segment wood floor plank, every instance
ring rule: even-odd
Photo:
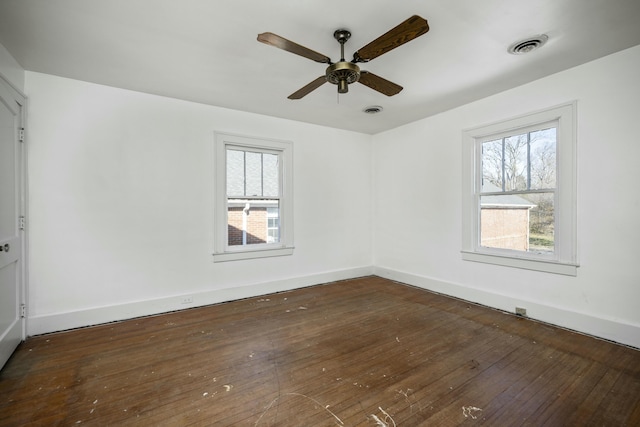
[[[601,363],[589,361],[585,370],[574,376],[573,381],[567,385],[559,397],[551,402],[544,411],[539,414],[538,419],[544,420],[544,423],[550,425],[559,425],[566,421],[571,415],[576,413],[579,407],[582,403],[587,401],[588,396],[592,391],[596,385],[603,377],[609,368]]]
[[[640,351],[529,320],[377,277],[365,277],[155,316],[30,338],[20,346],[0,374],[0,425],[120,425],[323,426],[401,426],[478,424],[500,425],[637,425],[640,418]]]
[[[634,412],[640,404],[640,376],[632,376],[621,373],[603,398],[589,421],[590,424],[597,425],[613,424],[620,425],[634,425],[628,423],[631,419]],[[629,360],[629,363],[638,363],[635,361]]]

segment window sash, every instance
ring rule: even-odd
[[[228,144],[225,151],[226,158],[225,165],[227,169],[226,174],[226,189],[228,198],[247,198],[280,199],[282,192],[282,155],[281,151],[245,147]],[[242,160],[241,185],[239,182],[231,186],[234,191],[239,187],[242,187],[242,193],[230,193],[229,178],[230,152],[243,153]],[[247,154],[261,154],[260,165],[259,180],[260,194],[250,194],[254,191],[248,192],[248,188],[256,187],[254,181],[253,186],[251,182],[256,180],[255,175],[252,178],[247,166]],[[265,159],[264,155],[275,156],[276,160],[276,166],[275,189],[273,183],[269,181],[268,176],[265,180]],[[265,182],[266,180],[267,194],[265,194]]]
[[[557,153],[557,140],[558,120],[513,130],[483,137],[476,139],[476,158],[478,163],[475,166],[476,180],[480,184],[477,190],[483,195],[493,193],[508,194],[506,193],[515,194],[533,192],[537,191],[546,192],[557,189],[557,181],[556,179],[558,166]],[[531,146],[538,141],[531,140],[531,133],[554,129],[555,132],[554,151],[555,162],[554,167],[554,176],[555,186],[551,187],[538,187],[532,188],[532,170],[533,166]],[[519,190],[506,190],[506,166],[505,153],[506,139],[522,135],[527,135],[526,146],[526,156],[525,189]],[[501,190],[493,192],[483,191],[483,186],[485,178],[485,168],[484,162],[485,158],[484,149],[484,144],[501,140],[502,146],[502,153],[500,159],[500,175]]]

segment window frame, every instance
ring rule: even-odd
[[[575,117],[576,103],[574,102],[494,123],[463,130],[463,151],[462,226],[462,260],[472,261],[573,276],[577,276],[577,219],[576,128]],[[554,206],[555,219],[554,234],[554,254],[527,252],[506,249],[482,247],[480,243],[480,217],[481,211],[480,200],[482,177],[482,143],[493,138],[529,130],[550,122],[557,122],[556,145],[556,182]]]
[[[259,258],[292,255],[294,250],[293,235],[293,144],[289,141],[252,137],[220,132],[215,132],[214,167],[214,243],[213,258],[214,262],[219,262]],[[228,206],[227,183],[227,149],[235,149],[275,154],[279,156],[279,198],[280,242],[245,245],[228,245]]]

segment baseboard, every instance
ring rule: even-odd
[[[251,284],[244,286],[171,296],[158,299],[141,301],[109,306],[98,307],[74,311],[27,317],[27,335],[32,336],[107,323],[139,317],[153,315],[185,309],[258,296],[326,283],[371,275],[374,271],[372,266],[363,267],[327,272],[304,276]],[[191,297],[194,303],[186,304],[182,303],[185,297]]]
[[[382,267],[374,267],[373,274],[385,278],[453,297],[509,312],[514,313],[515,307],[525,307],[527,311],[527,317],[533,319],[599,338],[634,347],[640,349],[640,326],[578,312],[568,310],[558,307],[536,303],[461,285]]]

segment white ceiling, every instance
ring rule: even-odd
[[[26,70],[44,73],[251,112],[373,134],[384,131],[636,45],[640,44],[640,0],[446,0],[406,0],[391,2],[383,0],[235,0],[231,1],[187,0],[0,0],[0,42]],[[352,53],[416,13],[428,20],[430,32],[360,67],[405,87],[399,94],[389,98],[360,84],[352,84],[348,94],[338,96],[335,85],[325,84],[301,100],[287,100],[287,96],[323,74],[326,66],[256,41],[257,34],[270,31],[339,61],[339,45],[332,37],[337,28],[348,28],[353,35],[345,47],[345,58],[351,58]],[[526,55],[509,55],[506,50],[514,41],[544,33],[550,37],[546,47]],[[362,109],[371,105],[381,105],[385,111],[376,115],[363,114]]]

